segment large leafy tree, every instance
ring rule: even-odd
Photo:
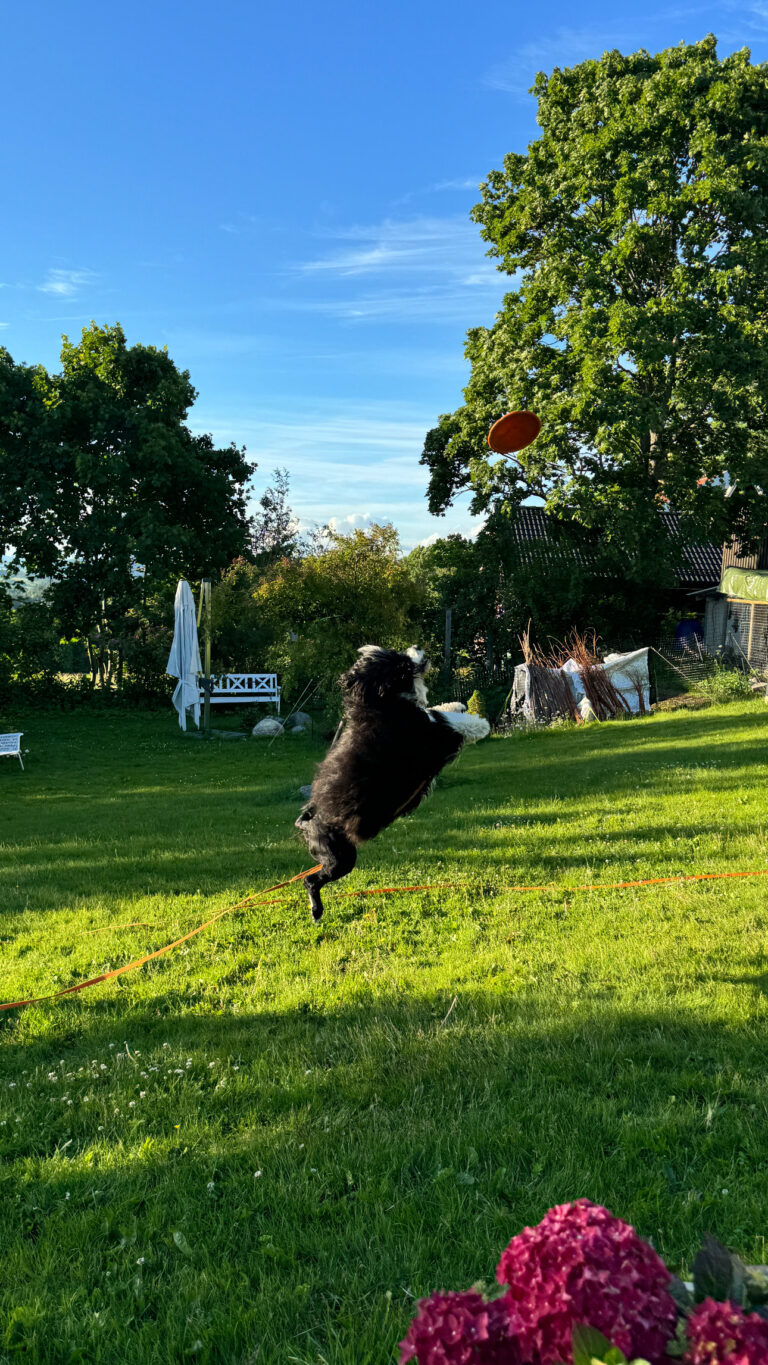
[[[180,371],[165,351],[142,345],[128,346],[121,326],[90,325],[75,344],[64,337],[59,375],[21,369],[4,360],[0,388],[0,504],[16,470],[21,472],[20,495],[12,502],[3,538],[28,571],[54,575],[53,595],[64,629],[95,640],[98,669],[103,672],[109,640],[125,633],[128,614],[147,591],[181,573],[195,578],[222,570],[248,546],[250,525],[246,510],[246,485],[253,468],[236,446],[217,448],[209,435],[193,434],[186,419],[196,396],[187,371]]]
[[[473,367],[463,406],[427,434],[422,460],[430,469],[429,499],[432,512],[443,512],[459,489],[472,489],[474,511],[508,510],[531,493],[542,496],[552,511],[597,533],[602,543],[660,569],[672,548],[656,510],[669,502],[688,518],[691,529],[717,538],[737,534],[748,540],[765,533],[768,486],[768,65],[752,65],[747,50],[719,60],[714,37],[697,44],[625,57],[617,52],[535,79],[540,135],[523,154],[511,153],[482,187],[482,199],[472,212],[493,255],[515,283],[492,327],[470,330],[465,351]],[[490,424],[505,410],[526,407],[539,412],[544,426],[538,440],[515,459],[493,457],[485,441]],[[726,483],[736,485],[732,497],[723,497]]]
[[[48,405],[49,379],[44,369],[16,363],[6,349],[0,347],[0,559],[27,558],[40,574],[47,574],[58,564],[57,529],[57,511],[65,484]]]

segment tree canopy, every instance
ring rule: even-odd
[[[443,513],[459,489],[472,489],[474,511],[509,509],[533,493],[545,499],[548,509],[598,532],[624,550],[662,559],[669,553],[655,511],[668,500],[701,535],[750,539],[765,532],[768,485],[768,65],[753,65],[746,49],[720,61],[712,36],[694,45],[624,56],[617,51],[535,80],[540,134],[524,154],[510,153],[481,188],[482,199],[472,212],[501,269],[514,279],[493,326],[470,330],[465,351],[472,367],[463,405],[427,434],[422,460],[430,469],[429,501],[432,512]],[[531,407],[543,420],[541,436],[515,459],[493,457],[485,442],[490,425],[503,411]],[[732,496],[723,497],[726,482],[736,485]]]
[[[391,525],[374,525],[347,535],[327,531],[326,548],[299,558],[282,558],[264,571],[253,594],[261,624],[271,632],[273,642],[268,653],[271,666],[278,670],[295,695],[308,682],[318,682],[328,692],[339,675],[349,666],[358,647],[369,642],[402,649],[411,644],[422,593],[401,555],[397,533]]]
[[[95,629],[103,637],[116,630],[126,611],[155,583],[185,574],[195,577],[222,570],[248,546],[250,526],[244,492],[253,467],[237,447],[217,448],[211,436],[192,433],[186,419],[196,396],[188,372],[179,370],[166,352],[147,345],[128,346],[122,327],[93,325],[83,330],[79,343],[63,338],[60,373],[49,376],[43,369],[15,365],[7,352],[0,353],[0,494],[2,551],[31,573],[54,576],[52,594],[66,631],[86,635]]]

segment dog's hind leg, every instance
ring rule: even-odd
[[[315,817],[307,822],[302,830],[310,851],[322,864],[321,870],[307,877],[305,883],[309,898],[312,917],[318,923],[322,917],[324,909],[320,893],[323,887],[342,878],[352,871],[356,863],[357,849],[342,831],[325,825]]]

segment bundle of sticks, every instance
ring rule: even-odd
[[[564,665],[571,660],[575,663],[588,703],[598,720],[612,719],[623,713],[630,714],[629,704],[614,686],[602,665],[595,632],[580,634],[575,628],[563,642],[550,641],[548,652],[531,642],[530,624],[520,639],[525,662],[529,669],[531,710],[537,720],[549,721],[561,715],[578,723],[582,720],[568,676],[562,672]]]
[[[519,640],[529,672],[531,708],[532,715],[538,720],[548,722],[558,717],[564,716],[578,723],[581,719],[572,689],[566,677],[559,670],[559,665],[553,664],[549,655],[530,641],[530,625]]]
[[[553,646],[550,656],[552,660],[551,667],[561,667],[570,658],[576,663],[585,694],[595,715],[598,720],[612,719],[623,713],[630,714],[631,709],[628,703],[615,687],[603,667],[599,652],[597,636],[594,631],[581,634],[575,628],[562,644]]]

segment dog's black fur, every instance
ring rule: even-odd
[[[426,692],[422,679],[429,666],[418,650],[408,654],[366,646],[356,662],[340,680],[344,701],[344,720],[341,735],[317,768],[310,801],[296,822],[314,858],[322,863],[322,870],[305,879],[313,918],[318,922],[324,912],[320,892],[325,885],[347,875],[355,866],[358,846],[371,839],[400,816],[411,812],[419,805],[442,768],[457,755],[465,739],[440,713],[425,710]]]

